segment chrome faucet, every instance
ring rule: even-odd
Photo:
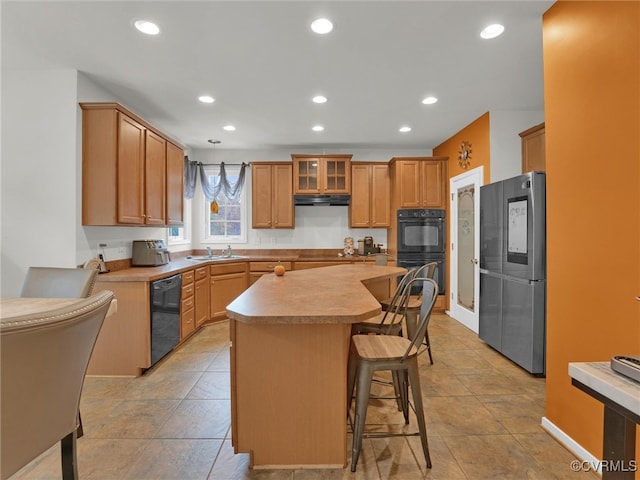
[[[228,245],[227,248],[222,250],[222,255],[225,257],[230,258],[232,255],[232,249],[230,245]]]
[[[210,247],[208,246],[206,247],[208,254],[209,257],[213,257],[214,253],[213,255],[213,249]]]

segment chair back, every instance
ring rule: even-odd
[[[414,276],[424,278],[435,279],[435,274],[438,266],[438,262],[430,262],[425,264],[418,268]]]
[[[418,269],[416,268],[410,268],[399,282],[395,291],[389,302],[387,310],[384,313],[380,322],[380,325],[389,324],[391,328],[397,317],[405,314],[407,304],[409,297],[405,295],[405,288],[408,283],[410,283]]]
[[[111,291],[103,291],[91,297],[79,299],[67,306],[39,313],[3,318],[0,324],[0,363],[3,367],[0,382],[0,456],[2,460],[0,467],[0,479],[6,479],[77,428],[79,403],[84,379],[91,354],[104,319],[114,296]]]
[[[31,267],[29,267],[22,289],[21,297],[64,298],[84,298],[90,296],[98,273],[96,269],[82,268]]]
[[[409,356],[413,348],[417,348],[423,343],[432,311],[437,299],[438,291],[438,285],[436,281],[430,278],[416,277],[406,285],[406,296],[410,296],[411,288],[414,283],[422,283],[422,302],[420,308],[420,313],[416,329],[410,344],[403,356],[403,361]]]

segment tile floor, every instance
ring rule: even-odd
[[[575,457],[540,428],[540,419],[544,415],[545,379],[533,377],[486,345],[468,329],[445,315],[433,315],[429,328],[435,364],[429,365],[427,355],[421,356],[421,381],[433,468],[426,470],[418,436],[365,440],[357,471],[343,470],[248,470],[248,455],[234,455],[230,442],[229,342],[227,321],[207,326],[139,379],[92,377],[86,379],[81,405],[85,436],[78,440],[79,475],[82,480],[189,480],[228,480],[251,479],[285,480],[384,479],[572,479],[598,479],[593,473],[572,473],[570,463]],[[14,475],[11,480],[60,479],[59,446],[55,446]],[[367,417],[368,428],[375,430],[392,423],[392,428],[402,428],[403,420],[392,401],[372,400]]]

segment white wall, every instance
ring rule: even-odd
[[[67,69],[56,70],[2,71],[2,116],[1,131],[2,141],[1,216],[2,233],[1,256],[1,296],[18,296],[28,265],[71,267],[76,265],[75,232],[77,228],[78,209],[77,194],[78,177],[76,143],[76,71]]]
[[[490,136],[491,162],[490,169],[491,183],[518,175],[522,173],[521,152],[521,140],[519,133],[544,121],[544,111],[540,110],[515,111],[511,110],[490,110]]]

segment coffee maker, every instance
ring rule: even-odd
[[[364,239],[358,239],[358,255],[367,255],[376,253],[380,253],[380,248],[374,244],[373,237],[369,236],[365,236]]]

